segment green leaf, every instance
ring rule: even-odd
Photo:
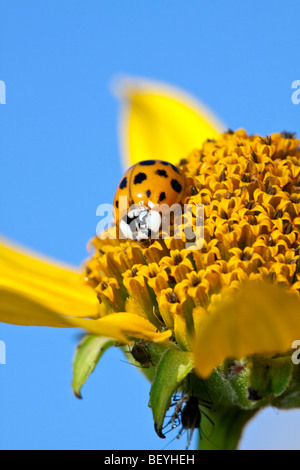
[[[107,349],[115,344],[115,341],[106,337],[88,335],[90,336],[85,336],[77,348],[75,354],[73,361],[73,375],[72,388],[74,393],[77,398],[82,398],[81,393],[81,389],[84,384],[90,375],[94,370],[100,358]]]
[[[222,407],[218,406],[215,412],[210,411],[205,409],[205,414],[209,416],[212,422],[212,424],[203,413],[201,416],[201,421],[199,447],[199,450],[236,450],[238,446],[243,430],[246,424],[255,414],[258,410],[247,411],[234,407]]]
[[[156,433],[161,437],[165,437],[162,433],[162,427],[166,413],[170,405],[172,396],[176,391],[183,380],[190,373],[193,368],[193,361],[191,353],[172,348],[165,353],[157,367],[155,378],[151,388],[149,405],[152,409]]]

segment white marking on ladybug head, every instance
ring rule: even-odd
[[[146,215],[148,209],[143,205],[132,205],[129,210],[127,214],[128,219],[132,219],[143,216],[143,212]]]
[[[155,234],[158,233],[161,225],[161,216],[159,212],[152,210],[150,210],[148,214],[147,221],[148,230]]]
[[[158,211],[149,210],[146,206],[138,204],[140,205],[132,205],[129,210],[125,217],[124,216],[120,223],[120,228],[122,232],[125,237],[130,239],[139,241],[144,240],[151,238],[156,238],[160,228],[161,222],[161,217]]]

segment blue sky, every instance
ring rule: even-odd
[[[0,79],[6,82],[7,104],[0,106],[1,159],[0,164],[0,234],[52,257],[77,265],[87,256],[86,243],[94,234],[97,222],[95,211],[100,203],[112,201],[116,186],[122,174],[117,129],[119,105],[110,92],[111,81],[120,73],[169,83],[197,96],[232,129],[243,127],[248,131],[264,134],[284,130],[300,133],[300,105],[291,104],[292,82],[299,79],[299,24],[300,4],[296,1],[237,1],[161,0],[80,0],[8,1],[0,0]],[[149,385],[136,368],[121,362],[125,359],[115,349],[108,351],[84,389],[82,401],[75,399],[70,389],[72,355],[78,339],[78,332],[43,328],[27,328],[1,325],[0,336],[7,346],[7,365],[0,365],[0,449],[45,449],[77,448],[122,449],[161,449],[165,443],[155,436],[148,400]],[[300,412],[279,413],[271,408],[259,415],[246,429],[241,448],[300,448],[300,441],[295,432]],[[170,442],[169,449],[184,448],[185,441]]]

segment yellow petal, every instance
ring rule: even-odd
[[[136,314],[125,312],[119,312],[117,313],[111,314],[97,320],[81,320],[74,319],[78,324],[79,327],[86,329],[92,334],[115,338],[126,343],[130,342],[125,337],[139,338],[156,342],[166,341],[172,334],[170,330],[161,333],[157,331],[157,328],[148,320]]]
[[[292,348],[292,342],[300,338],[300,301],[297,295],[290,293],[278,286],[260,283],[248,283],[236,293],[217,305],[213,310],[198,326],[194,343],[195,367],[197,373],[204,378],[208,377],[215,367],[222,363],[227,358],[240,358],[258,353],[264,354],[283,353]]]
[[[176,340],[181,349],[185,351],[189,351],[190,350],[190,346],[189,333],[188,335],[186,320],[184,316],[179,314],[175,314],[174,317],[174,332]]]
[[[93,290],[83,285],[81,275],[71,268],[63,267],[29,254],[25,254],[23,250],[13,247],[0,239],[0,321],[14,324],[44,326],[59,326],[63,327],[72,326],[61,315],[76,317],[98,317],[99,303]]]
[[[46,326],[66,328],[74,327],[72,323],[70,323],[66,317],[62,317],[52,310],[47,308],[44,304],[34,302],[30,299],[15,292],[0,288],[0,322],[18,325],[33,326]]]
[[[83,328],[92,334],[110,337],[122,342],[128,342],[127,336],[136,338],[140,338],[152,341],[164,341],[170,337],[171,331],[160,333],[150,321],[135,314],[123,312],[113,314],[97,319],[98,315],[99,302],[93,289],[83,286],[81,275],[70,268],[63,267],[38,258],[12,246],[0,239],[0,322],[22,325],[74,328]]]
[[[200,148],[203,142],[208,138],[213,139],[226,129],[211,112],[195,99],[182,91],[160,83],[135,79],[124,79],[118,84],[117,93],[121,99],[121,117],[120,121],[121,147],[125,168],[139,161],[147,159],[161,159],[177,164],[180,158],[184,157],[195,148]]]

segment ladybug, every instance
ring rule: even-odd
[[[116,223],[120,228],[125,237],[139,241],[145,240],[158,233],[161,225],[161,213],[166,211],[174,204],[180,203],[184,190],[184,176],[176,166],[168,162],[159,160],[146,160],[138,163],[129,168],[119,183],[113,202]],[[127,198],[125,201],[121,198],[123,195]]]

